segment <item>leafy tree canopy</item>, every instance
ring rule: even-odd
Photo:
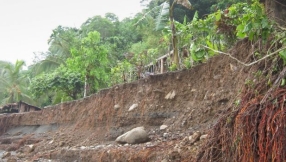
[[[108,74],[109,69],[108,65],[109,65],[107,48],[103,45],[100,44],[100,33],[96,31],[92,31],[94,32],[89,32],[88,35],[80,40],[80,45],[76,46],[71,49],[72,56],[71,57],[67,59],[67,68],[68,68],[75,72],[80,73],[82,77],[86,79],[89,84],[90,93],[91,92],[96,92],[99,88],[106,87],[108,84],[109,75]]]
[[[81,74],[73,71],[63,66],[58,67],[53,73],[43,74],[39,75],[32,79],[31,85],[30,88],[32,94],[35,99],[39,99],[42,97],[41,96],[45,95],[49,96],[49,100],[49,104],[55,103],[54,104],[59,102],[58,99],[59,98],[57,94],[61,94],[60,101],[73,99],[74,100],[80,97],[82,97],[83,87],[84,84],[81,78]],[[48,101],[43,101],[46,102]],[[41,105],[44,106],[46,105]]]

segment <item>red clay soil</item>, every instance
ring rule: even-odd
[[[213,127],[224,113],[235,106],[235,102],[239,99],[241,90],[245,85],[246,81],[260,66],[244,67],[225,55],[218,55],[190,69],[151,76],[134,82],[114,86],[83,99],[52,106],[46,107],[41,111],[17,114],[0,115],[0,150],[12,151],[12,154],[4,159],[23,161],[28,160],[48,161],[114,161],[118,162],[135,161],[157,162],[162,161],[194,161],[201,145],[204,141],[200,140],[191,145],[187,138],[197,131],[207,135],[209,129]],[[125,132],[138,126],[144,126],[152,141],[142,144],[128,145],[120,145],[114,142],[115,138]],[[249,61],[248,42],[242,41],[236,45],[238,50],[240,46],[246,47],[237,51],[233,50],[233,55],[243,61]],[[47,126],[56,126],[51,129],[37,132],[35,128],[27,133],[11,131],[22,127],[31,128],[36,126],[40,128]],[[172,99],[165,99],[166,95],[174,90],[176,96]],[[138,107],[131,111],[127,110],[134,104],[138,104]],[[165,130],[158,129],[164,124],[168,126]]]

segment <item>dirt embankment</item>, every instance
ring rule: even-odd
[[[246,78],[258,67],[244,68],[235,61],[224,55],[219,55],[203,63],[192,68],[193,69],[151,76],[132,83],[119,85],[100,91],[99,93],[83,99],[44,108],[42,111],[18,114],[0,115],[0,131],[1,135],[0,140],[0,150],[11,151],[15,151],[15,154],[10,155],[6,158],[15,159],[19,161],[28,160],[33,160],[46,161],[43,159],[49,159],[55,161],[112,161],[116,158],[116,161],[191,161],[201,143],[200,141],[190,145],[186,139],[196,131],[206,134],[208,129],[214,125],[222,113],[234,105],[235,101],[239,99],[239,93],[245,83]],[[135,145],[120,145],[113,142],[116,137],[136,126],[144,126],[152,140],[148,143]],[[243,61],[248,52],[242,51],[237,51],[237,57]],[[29,127],[29,132],[21,131],[20,127]],[[167,129],[161,130],[158,128],[163,124],[168,126]],[[169,93],[173,93],[173,97],[166,98]],[[50,128],[52,125],[52,129],[41,129],[37,132],[41,128]],[[133,104],[134,109],[129,111]]]

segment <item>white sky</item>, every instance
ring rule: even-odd
[[[78,27],[90,17],[97,15],[104,16],[105,13],[110,12],[116,14],[120,20],[126,17],[129,17],[141,11],[140,0],[0,0],[0,60],[10,61],[14,64],[17,59],[26,61],[27,66],[31,64],[34,57],[33,52],[43,52],[47,51],[48,47],[47,41],[52,32],[53,29],[60,25],[68,27]]]

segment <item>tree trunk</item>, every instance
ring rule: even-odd
[[[173,55],[173,62],[175,65],[177,70],[178,68],[179,70],[179,61],[178,48],[177,46],[178,42],[176,34],[176,28],[174,23],[173,10],[174,6],[176,2],[176,0],[172,3],[172,4],[169,11],[171,25],[172,35],[172,39]]]
[[[86,97],[87,93],[87,76],[85,76],[84,90],[84,99]]]

